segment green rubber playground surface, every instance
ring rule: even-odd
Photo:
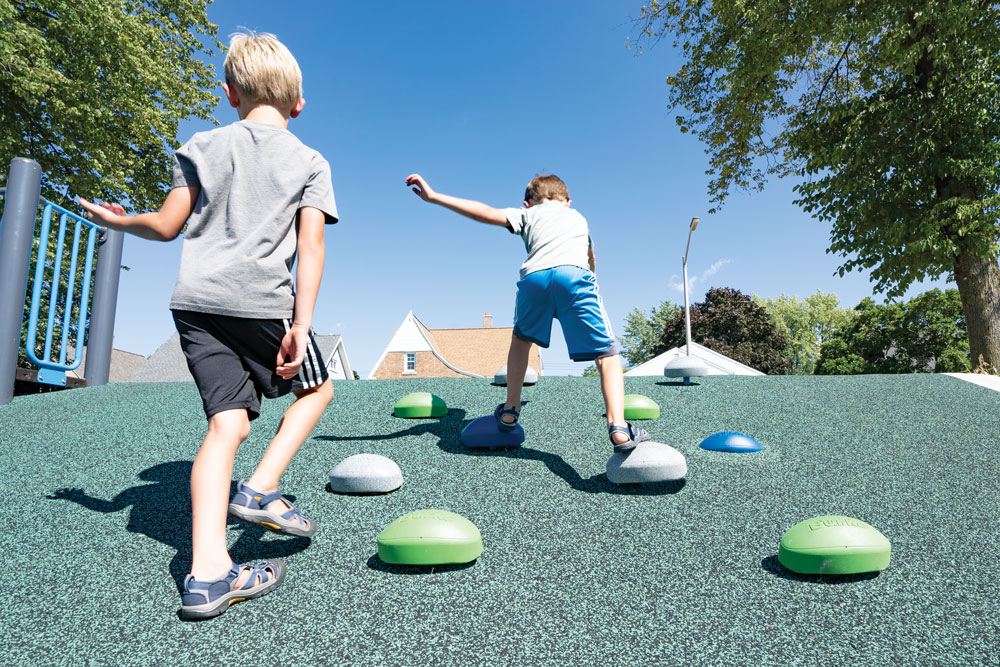
[[[178,589],[190,560],[188,474],[205,425],[194,384],[124,384],[21,397],[0,408],[2,554],[4,665],[491,665],[842,664],[953,665],[1000,664],[1000,501],[1000,393],[945,375],[839,377],[706,377],[687,387],[666,378],[626,378],[626,392],[647,395],[661,406],[661,417],[642,426],[687,457],[687,480],[630,489],[608,484],[603,467],[610,454],[597,378],[544,378],[524,391],[525,447],[512,452],[468,452],[458,442],[464,424],[493,410],[505,391],[486,380],[339,381],[333,403],[283,479],[283,489],[320,528],[312,539],[283,537],[235,522],[228,527],[232,555],[243,562],[282,556],[289,567],[285,583],[267,597],[235,605],[217,620],[180,622]],[[778,563],[778,544],[788,527],[819,515],[846,515],[870,523],[892,541],[892,564],[881,573],[829,577],[793,574]],[[480,528],[484,551],[474,564],[434,569],[386,565],[377,558],[376,536],[394,519],[421,508],[457,512]],[[328,473],[340,460],[361,451],[389,456],[403,469],[404,487],[385,496],[345,496],[327,492]],[[248,476],[290,400],[269,401],[237,458],[234,478]],[[444,399],[450,411],[441,419],[396,419],[394,402],[412,391],[431,391]],[[765,445],[759,454],[727,454],[699,449],[700,440],[722,429],[747,432]]]

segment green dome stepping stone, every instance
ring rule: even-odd
[[[889,540],[879,531],[863,521],[845,516],[832,515],[816,517],[796,524],[785,533],[781,540],[778,557],[781,564],[791,571],[804,574],[853,574],[884,570],[889,566],[891,547]]]
[[[660,408],[656,402],[646,396],[638,394],[628,394],[624,396],[624,416],[626,420],[658,419],[660,415]]]
[[[392,522],[377,536],[378,556],[383,562],[391,564],[422,565],[463,564],[477,559],[483,551],[481,536],[477,527],[467,519],[452,512],[440,510],[420,510],[405,515]]]
[[[441,398],[428,392],[414,392],[403,397],[394,405],[394,416],[402,418],[428,418],[444,416],[447,412],[446,402]]]

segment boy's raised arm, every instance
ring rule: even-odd
[[[126,217],[123,207],[117,204],[105,203],[99,206],[78,196],[78,202],[88,213],[88,218],[97,218],[105,227],[126,232],[149,240],[170,241],[177,237],[193,210],[200,194],[200,186],[182,186],[171,189],[159,210]]]
[[[425,201],[443,206],[472,219],[488,224],[509,227],[506,215],[500,210],[478,201],[459,198],[435,192],[419,174],[412,174],[406,178],[406,184],[412,187],[412,191],[418,196]]]

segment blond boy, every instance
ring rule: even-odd
[[[181,615],[186,618],[206,618],[222,614],[232,603],[266,594],[282,582],[286,566],[277,559],[254,564],[234,564],[226,547],[226,514],[286,534],[308,537],[317,529],[278,490],[279,479],[333,397],[333,389],[310,327],[324,264],[324,225],[338,220],[328,162],[289,133],[287,123],[304,109],[300,71],[292,54],[272,34],[234,34],[225,61],[224,95],[239,114],[239,122],[195,135],[174,154],[173,185],[160,210],[127,217],[120,205],[79,202],[101,224],[153,240],[168,241],[176,238],[187,222],[180,270],[170,305],[187,362],[202,398],[209,428],[191,469],[192,565],[183,585]],[[296,396],[253,475],[229,498],[235,452],[250,433],[251,421],[259,415],[261,395],[274,398],[291,392]],[[298,261],[293,289],[291,266]]]

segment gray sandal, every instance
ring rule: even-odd
[[[505,431],[513,431],[517,426],[519,419],[520,411],[516,408],[504,408],[505,404],[501,403],[497,407],[493,415],[497,418],[498,429]],[[512,415],[515,421],[508,423],[501,418],[505,415]]]
[[[650,440],[651,437],[648,431],[627,421],[625,426],[614,424],[609,424],[608,428],[609,438],[613,444],[615,453],[623,453],[628,452],[635,448],[638,443]],[[613,437],[614,432],[622,432],[630,439],[623,443],[616,443]]]
[[[280,584],[285,575],[285,566],[282,560],[275,559],[253,565],[243,564],[234,564],[228,574],[220,580],[207,582],[195,580],[190,574],[185,577],[182,595],[181,615],[187,619],[205,619],[217,616],[225,612],[234,603],[262,596],[270,592]],[[238,588],[234,587],[239,575],[249,569],[249,575],[243,585]]]
[[[274,532],[302,537],[310,537],[316,532],[316,526],[314,522],[304,517],[280,491],[264,494],[255,491],[246,485],[244,481],[240,481],[237,492],[228,506],[229,515],[244,522],[260,525]],[[291,509],[282,514],[265,509],[267,505],[281,498]]]

